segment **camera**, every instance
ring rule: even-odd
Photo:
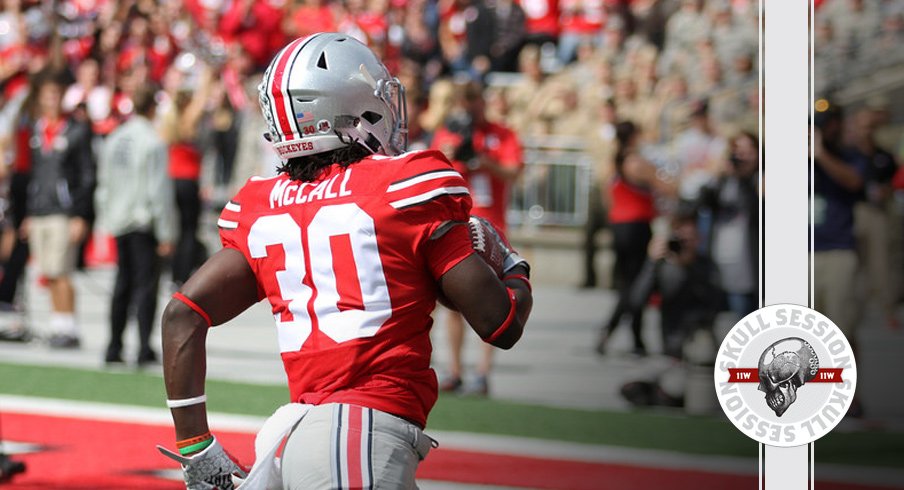
[[[478,167],[477,158],[477,154],[473,144],[473,121],[468,113],[460,113],[452,116],[446,121],[446,128],[451,132],[461,137],[461,141],[453,153],[453,159],[465,163],[470,170]]]
[[[676,253],[676,254],[681,252],[683,248],[683,241],[679,238],[675,236],[671,236],[667,242],[667,249],[671,252]]]

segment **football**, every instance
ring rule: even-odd
[[[501,234],[496,230],[490,222],[485,219],[475,216],[471,216],[468,223],[473,249],[493,270],[500,278],[503,275],[505,258],[508,252],[500,241]]]

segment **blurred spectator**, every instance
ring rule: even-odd
[[[305,37],[318,32],[336,32],[335,14],[331,5],[327,0],[294,0],[294,10],[291,11],[291,15],[285,17],[283,27],[284,31],[292,37],[298,38]]]
[[[680,181],[680,198],[689,201],[694,201],[698,198],[701,187],[711,180],[716,173],[727,151],[727,145],[725,140],[715,132],[709,115],[708,101],[703,100],[696,103],[691,114],[689,127],[678,135],[674,144],[674,151],[679,163]]]
[[[880,112],[868,107],[857,112],[850,127],[851,145],[848,151],[850,159],[856,167],[865,169],[864,184],[865,200],[856,203],[854,210],[854,231],[859,253],[859,259],[866,276],[867,285],[864,299],[875,298],[886,323],[894,328],[898,326],[895,310],[897,296],[891,275],[893,271],[891,267],[892,245],[890,232],[893,228],[893,216],[891,211],[892,182],[898,166],[893,155],[878,145],[876,141],[877,121]]]
[[[759,227],[758,213],[760,200],[758,181],[759,177],[759,141],[754,134],[743,132],[730,140],[730,153],[718,177],[703,187],[700,198],[701,207],[711,215],[712,227],[706,248],[720,273],[720,283],[725,293],[729,309],[740,319],[757,308],[758,277]]]
[[[681,8],[668,19],[666,26],[665,48],[661,61],[660,72],[669,73],[673,67],[685,67],[696,54],[695,48],[698,41],[709,36],[710,26],[702,11],[703,0],[681,0]]]
[[[525,14],[520,5],[512,0],[492,0],[488,5],[495,18],[493,33],[489,54],[491,64],[489,68],[493,71],[513,72],[517,70],[519,52],[524,42],[526,29],[525,24],[526,20]]]
[[[440,41],[436,26],[431,26],[429,21],[430,13],[429,8],[435,8],[432,3],[422,0],[409,0],[404,22],[404,34],[400,49],[402,57],[414,63],[422,69],[424,82],[431,83],[439,77],[443,69],[442,53],[440,47]]]
[[[602,328],[597,350],[600,354],[605,354],[608,341],[625,314],[630,315],[634,344],[633,353],[640,355],[648,353],[641,335],[644,305],[631,302],[631,288],[640,273],[647,256],[647,248],[652,236],[651,223],[655,217],[654,192],[670,195],[674,192],[673,184],[662,179],[656,168],[640,154],[641,135],[638,127],[630,121],[617,123],[615,130],[618,145],[614,159],[614,170],[609,189],[609,225],[612,231],[613,247],[615,253],[614,282],[619,293],[617,304]]]
[[[540,63],[540,48],[528,44],[519,54],[519,70],[522,75],[515,84],[507,89],[506,96],[508,100],[509,112],[508,125],[514,130],[523,135],[538,132],[531,130],[531,126],[537,122],[536,115],[536,108],[537,94],[541,87],[545,78]]]
[[[2,241],[3,259],[3,273],[0,279],[0,339],[14,341],[26,341],[31,338],[31,334],[25,322],[23,305],[17,304],[18,287],[25,270],[29,255],[28,243],[22,225],[26,217],[28,185],[31,171],[31,132],[34,125],[36,89],[38,76],[29,85],[17,89],[17,93],[8,99],[2,110],[9,113],[6,125],[0,129],[0,145],[3,149],[0,160],[7,182],[7,207],[4,212]]]
[[[608,183],[612,177],[612,172],[614,168],[613,161],[616,149],[616,118],[614,102],[610,100],[600,106],[598,116],[588,127],[587,139],[588,145],[588,152],[591,158],[590,187],[589,194],[588,217],[584,229],[583,258],[583,278],[580,288],[593,288],[597,286],[597,275],[595,263],[597,251],[597,236],[599,231],[606,227],[607,223],[606,211],[609,205]]]
[[[651,114],[656,117],[653,126],[655,132],[650,140],[659,143],[667,143],[673,141],[680,132],[684,130],[693,110],[693,102],[689,94],[687,83],[682,75],[674,75],[660,81],[655,90],[655,98],[652,104]]]
[[[853,346],[856,341],[855,331],[859,322],[859,309],[857,305],[855,279],[858,268],[854,230],[854,208],[857,201],[861,198],[867,172],[867,162],[862,159],[853,159],[846,155],[842,146],[843,116],[840,108],[831,106],[822,112],[817,112],[815,120],[816,132],[814,139],[814,259],[814,307],[831,319],[840,327]]]
[[[430,89],[426,110],[422,112],[419,118],[419,123],[423,131],[420,143],[430,147],[435,133],[445,121],[455,106],[456,100],[456,88],[453,82],[447,79],[443,79],[435,81]]]
[[[286,37],[282,30],[280,24],[284,16],[284,6],[287,0],[237,0],[230,3],[229,7],[224,13],[220,21],[220,32],[226,42],[235,40],[249,53],[256,67],[262,69],[266,67],[272,55],[286,44]]]
[[[519,0],[519,4],[524,12],[525,16],[525,42],[539,46],[549,43],[555,43],[559,35],[559,0]]]
[[[453,73],[469,77],[475,80],[482,80],[491,67],[490,56],[495,34],[495,14],[480,0],[442,0],[439,4],[441,22],[439,27],[440,43],[443,55]]]
[[[188,72],[178,73],[174,71],[175,76],[183,76],[180,82],[174,82],[170,96],[172,103],[167,113],[163,114],[161,132],[163,139],[169,146],[169,176],[173,179],[176,202],[179,214],[179,233],[172,261],[172,281],[179,286],[186,281],[192,272],[204,259],[202,246],[197,237],[201,209],[200,186],[199,180],[201,175],[202,149],[199,144],[199,125],[205,112],[208,97],[211,91],[213,73],[211,69],[204,67],[197,81],[197,86],[193,86]],[[184,57],[191,57],[192,63],[188,66],[195,66],[194,56],[186,53]]]
[[[71,113],[80,105],[84,104],[87,115],[92,124],[106,119],[110,113],[112,93],[108,86],[100,84],[100,65],[95,59],[89,58],[80,63],[76,72],[76,82],[67,88],[63,100],[63,110]]]
[[[139,366],[157,362],[157,355],[150,345],[150,337],[156,317],[157,295],[159,276],[159,256],[169,255],[175,236],[175,201],[168,173],[168,149],[152,124],[155,108],[155,89],[144,87],[132,94],[135,107],[133,116],[108,136],[99,161],[96,201],[99,212],[99,226],[115,237],[117,246],[117,271],[110,307],[110,337],[104,360],[107,365],[122,363],[123,336],[127,323],[130,307],[134,305],[138,328],[139,348],[136,361]]]
[[[481,84],[470,82],[462,86],[458,99],[459,108],[437,131],[430,146],[443,152],[467,181],[473,203],[472,214],[487,219],[500,231],[507,233],[506,211],[513,182],[519,177],[523,167],[522,150],[516,135],[509,129],[486,119],[486,105]],[[441,383],[440,389],[444,391],[456,391],[463,388],[461,358],[464,336],[464,319],[459,313],[450,311],[447,319],[451,357],[448,378]],[[474,385],[466,390],[486,395],[489,391],[488,380],[492,367],[493,346],[484,343]]]
[[[827,0],[821,10],[821,15],[831,26],[835,40],[849,58],[855,58],[866,59],[866,54],[863,50],[867,47],[871,38],[880,30],[881,18],[879,2],[859,0]]]
[[[720,292],[717,268],[708,257],[699,253],[700,235],[692,204],[684,203],[670,216],[669,235],[657,237],[650,243],[648,258],[631,292],[632,308],[642,308],[655,291],[660,295],[660,322],[664,354],[674,362],[653,381],[633,381],[622,386],[621,393],[631,403],[636,406],[662,405],[667,406],[683,406],[686,381],[686,366],[684,360],[684,346],[694,333],[701,330],[711,337],[713,320],[720,307]]]
[[[666,23],[669,13],[667,1],[663,0],[636,0],[630,3],[631,13],[635,20],[636,27],[636,31],[640,34],[660,52],[663,48],[665,43],[666,29]]]
[[[560,12],[560,33],[558,43],[558,58],[561,63],[567,64],[573,61],[577,54],[578,48],[581,44],[598,42],[598,35],[605,23],[604,0],[561,0],[559,4]]]
[[[88,231],[87,221],[93,212],[93,196],[95,181],[95,164],[90,146],[91,132],[88,126],[65,116],[62,111],[63,88],[57,80],[47,77],[37,87],[37,118],[32,128],[31,145],[31,176],[27,198],[27,218],[22,227],[28,239],[41,274],[47,278],[52,304],[50,346],[56,348],[76,348],[80,346],[79,330],[75,316],[75,293],[70,277],[75,267],[78,245],[85,237]]]
[[[644,121],[647,113],[648,101],[641,98],[638,93],[636,79],[629,73],[624,73],[618,77],[615,83],[614,94],[614,98],[616,102],[616,109],[619,120],[632,121]]]

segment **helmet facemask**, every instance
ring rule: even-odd
[[[404,85],[396,77],[375,79],[363,64],[359,68],[362,75],[374,88],[373,95],[379,99],[385,106],[385,110],[380,113],[373,111],[364,111],[358,123],[358,131],[369,136],[358,141],[374,153],[383,153],[390,156],[402,153],[407,149],[408,141],[407,101]]]

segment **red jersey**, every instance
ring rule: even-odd
[[[175,143],[170,145],[169,150],[169,165],[168,172],[170,177],[174,179],[187,180],[197,180],[200,178],[202,159],[202,155],[193,143]]]
[[[506,216],[510,194],[510,184],[485,169],[469,170],[464,162],[453,162],[455,166],[466,178],[473,202],[472,214],[486,219],[505,232],[507,227]],[[519,168],[523,167],[522,148],[514,132],[498,124],[489,122],[473,129],[472,136],[474,149],[477,153],[486,154],[503,166]],[[446,145],[457,147],[463,138],[441,126],[435,133],[430,148],[439,149]]]
[[[558,0],[519,0],[518,2],[524,11],[526,17],[525,26],[528,34],[544,34],[555,36],[559,35],[559,17]]]
[[[443,234],[435,232],[446,222],[466,222],[472,204],[464,181],[439,152],[420,151],[394,157],[372,156],[344,168],[335,164],[316,181],[302,184],[283,174],[269,179],[251,178],[224,209],[218,222],[222,245],[241,251],[254,271],[261,297],[269,300],[277,326],[278,340],[293,402],[315,404],[338,402],[365,406],[403,417],[423,427],[437,396],[437,378],[430,366],[432,348],[429,336],[439,277],[473,252],[467,227],[454,226]]]
[[[611,198],[611,204],[609,212],[609,221],[612,223],[651,222],[656,216],[654,199],[650,191],[631,184],[620,178],[616,178],[612,183],[610,190]]]

